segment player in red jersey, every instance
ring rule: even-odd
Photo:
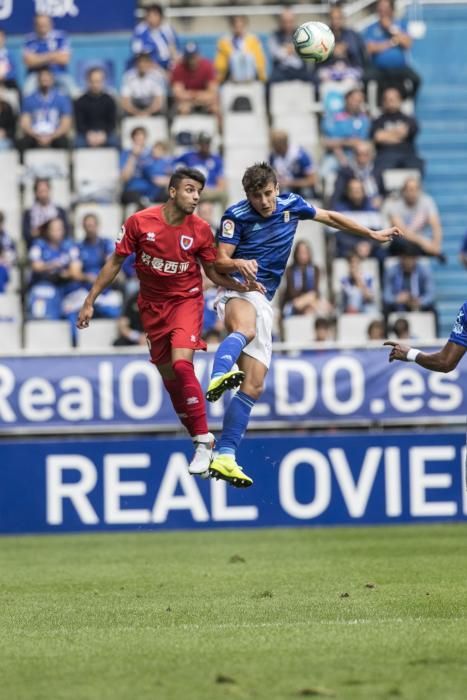
[[[215,437],[208,431],[206,410],[203,393],[194,372],[193,355],[195,350],[206,350],[206,344],[201,337],[204,305],[200,261],[207,276],[217,285],[245,292],[248,286],[215,271],[216,248],[210,227],[204,220],[193,214],[198,203],[206,180],[199,170],[180,167],[172,176],[169,183],[169,199],[164,205],[147,208],[129,217],[122,228],[115,251],[102,268],[81,309],[77,324],[81,330],[87,327],[93,315],[95,301],[101,292],[112,283],[127,256],[136,252],[135,266],[140,282],[138,302],[143,328],[147,335],[151,358],[161,375],[165,387],[171,398],[175,411],[193,439],[195,453],[189,467],[191,474],[206,474],[211,460]]]

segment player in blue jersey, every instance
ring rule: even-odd
[[[390,362],[397,360],[409,362],[415,362],[421,366],[429,370],[447,373],[454,369],[467,351],[467,300],[462,306],[459,311],[450,336],[448,341],[440,351],[434,353],[426,354],[417,349],[406,346],[393,341],[386,341],[383,345],[388,345],[392,347],[389,357]]]
[[[206,397],[209,401],[216,401],[228,389],[240,387],[227,408],[224,418],[222,435],[218,445],[218,454],[210,467],[210,476],[223,479],[238,487],[249,487],[253,482],[236,462],[236,451],[247,427],[251,410],[262,392],[264,381],[271,361],[273,309],[270,303],[284,273],[299,220],[309,219],[384,243],[401,233],[396,227],[374,232],[339,213],[315,208],[297,194],[279,194],[276,173],[268,163],[258,163],[247,169],[241,181],[247,197],[226,211],[221,221],[215,267],[220,272],[231,275],[239,281],[255,282],[258,291],[242,292],[220,291],[217,301],[217,311],[229,334],[220,345],[216,353]],[[232,369],[236,362],[240,370]]]

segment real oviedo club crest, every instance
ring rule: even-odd
[[[193,243],[193,238],[187,235],[183,234],[182,233],[180,240],[180,244],[183,250],[189,250],[191,247]]]

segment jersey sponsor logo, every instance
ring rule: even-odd
[[[235,225],[234,221],[227,219],[223,222],[222,229],[222,236],[226,238],[232,238],[234,234],[235,229]]]
[[[156,233],[154,232],[147,232],[146,237],[146,241],[150,241],[151,242],[155,241]]]
[[[153,257],[143,251],[141,255],[141,260],[143,264],[157,271],[173,274],[178,273],[183,273],[187,271],[189,267],[190,262],[181,262],[166,260],[157,257]]]
[[[188,236],[183,234],[180,239],[180,244],[183,250],[189,250],[191,247],[193,243],[193,237]]]
[[[284,214],[284,222],[287,223],[290,221],[290,211],[285,211]]]
[[[119,233],[117,237],[116,242],[119,243],[121,242],[126,232],[125,225],[122,225]]]

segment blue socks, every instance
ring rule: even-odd
[[[238,391],[233,397],[225,413],[223,425],[223,431],[218,446],[218,451],[220,455],[227,454],[235,457],[236,451],[247,427],[251,411],[256,401],[243,392]]]
[[[247,339],[241,332],[232,332],[222,341],[217,350],[215,355],[213,367],[211,375],[211,379],[218,377],[230,371],[244,348],[248,343]]]

